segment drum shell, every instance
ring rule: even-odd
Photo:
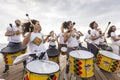
[[[21,55],[22,54],[26,53],[27,51],[27,49],[14,53],[7,53],[3,54],[5,63],[8,65],[12,65],[14,60],[15,60],[16,57]]]
[[[58,80],[59,74],[59,72],[57,72],[51,75],[43,75],[29,72],[27,72],[25,78],[25,80],[29,80],[27,79],[32,80]]]
[[[71,73],[83,78],[88,78],[93,76],[94,74],[94,70],[93,72],[94,69],[93,58],[83,59],[79,59],[71,56],[69,57],[70,65],[70,71]]]
[[[52,49],[48,49],[47,52],[49,59],[49,60],[54,62],[59,63],[59,50],[52,48],[54,49],[50,48]]]
[[[120,64],[120,60],[115,59],[108,57],[104,55],[99,52],[97,56],[97,65],[102,69],[108,72],[113,72],[114,73],[118,72]],[[114,53],[113,52],[113,54],[114,54]]]

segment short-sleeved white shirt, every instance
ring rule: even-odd
[[[115,41],[111,38],[112,43],[113,44],[119,45],[120,47],[120,39],[119,41]],[[113,37],[118,38],[118,37],[115,32],[111,32],[110,36],[111,35],[112,38]]]
[[[92,43],[92,42],[91,38],[90,40],[91,36],[90,34],[86,34],[85,36],[85,40],[86,38],[88,43]]]
[[[67,46],[70,47],[76,47],[80,44],[78,44],[77,36],[73,37],[72,36],[68,39],[67,44]]]
[[[64,41],[64,39],[63,34],[65,33],[60,33],[58,34],[59,40],[59,44],[65,44]]]
[[[8,37],[8,41],[11,42],[15,42],[16,43],[21,42],[21,34],[17,34],[19,35],[9,36]],[[22,32],[22,29],[19,27],[15,26],[9,27],[11,26],[7,27],[7,31],[11,31],[18,32],[16,31]]]
[[[91,31],[91,36],[99,36],[99,31],[98,31],[94,29],[92,30]],[[100,40],[99,42],[99,38],[95,40],[92,40],[93,45],[94,44],[98,44],[99,46]]]

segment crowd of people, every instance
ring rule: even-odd
[[[84,34],[80,31],[79,31],[74,27],[75,23],[71,21],[64,21],[61,26],[60,28],[61,32],[57,35],[52,29],[49,34],[45,35],[42,33],[41,32],[42,28],[39,22],[40,21],[35,20],[31,20],[32,24],[29,22],[23,23],[22,24],[20,20],[15,20],[15,25],[10,25],[7,29],[5,36],[7,36],[9,42],[7,46],[10,47],[15,45],[13,44],[22,44],[23,46],[27,46],[28,52],[29,53],[31,54],[36,52],[36,54],[37,55],[41,55],[40,52],[45,52],[47,50],[44,44],[44,43],[48,42],[49,44],[48,48],[49,48],[54,45],[55,48],[60,50],[63,47],[67,47],[67,61],[69,57],[69,53],[74,50],[79,50],[84,49],[93,53],[95,57],[97,56],[99,49],[100,45],[104,45],[108,46],[108,44],[106,38],[109,38],[110,38],[112,42],[111,44],[115,46],[111,46],[113,50],[113,53],[120,55],[119,51],[120,41],[120,35],[118,35],[114,32],[116,31],[116,26],[114,25],[110,26],[107,33],[107,37],[106,37],[104,31],[103,33],[101,29],[98,25],[96,21],[94,21],[89,24],[90,30],[88,30],[87,35],[86,34],[84,40],[86,42],[87,46],[86,48],[83,46],[81,40],[80,42],[80,37],[85,35]],[[42,59],[47,60],[49,60],[47,53],[45,53]],[[9,70],[9,66],[7,65],[5,65],[5,68],[4,73]],[[22,35],[24,39],[21,41],[20,35]],[[39,54],[37,54],[38,53],[39,51]],[[59,47],[56,47],[57,46]],[[117,47],[119,48],[116,48]]]

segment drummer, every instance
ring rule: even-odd
[[[77,37],[76,33],[77,34],[75,30],[74,28],[73,30],[73,28],[75,24],[76,23],[71,22],[73,21],[69,21],[65,23],[67,24],[64,26],[64,29],[68,29],[67,30],[64,34],[64,42],[67,43],[67,61],[69,57],[69,53],[72,51],[77,50],[79,49],[79,45]],[[66,74],[70,73],[69,72],[69,62],[66,66]]]
[[[99,46],[101,49],[106,50],[107,50],[108,45],[107,42],[105,35],[103,35],[103,36],[99,38],[100,43]],[[99,27],[98,32],[99,30],[99,34],[102,34],[102,31]]]
[[[21,35],[22,31],[20,25],[21,27],[21,21],[17,19],[16,21],[15,19],[15,25],[9,24],[11,25],[7,27],[7,32],[6,30],[5,36],[9,37],[8,38],[9,43],[8,43],[7,47],[15,47],[13,46],[21,44]],[[9,66],[6,64],[5,63],[5,68],[3,72],[4,73],[5,73],[9,70]]]
[[[67,45],[64,41],[64,26],[66,25],[66,21],[62,23],[61,29],[61,33],[59,33],[57,37],[58,39],[58,47],[59,51],[62,47],[67,47]]]
[[[77,35],[75,34],[77,34],[75,30],[73,29],[74,23],[73,25],[72,21],[68,21],[66,26],[63,27],[68,30],[64,33],[64,42],[67,43],[67,51],[68,49],[67,53],[68,53],[74,50],[78,50],[79,48],[78,40],[77,39]]]
[[[84,36],[82,32],[81,31],[77,31],[75,28],[77,34],[77,38],[80,49],[82,49],[83,48],[82,43],[80,40],[80,37],[83,36]]]
[[[39,25],[39,21],[35,20],[31,20],[31,21],[33,25],[33,31],[29,32],[25,37],[22,43],[24,47],[25,46],[28,45],[28,53],[31,54],[36,54],[37,57],[38,55],[38,57],[42,55],[43,55],[42,59],[44,60],[48,60],[48,56],[46,52],[46,48],[45,48],[44,44],[49,36],[47,36],[45,40],[43,37],[43,34],[41,32],[42,29],[40,23]],[[45,53],[46,54],[41,54],[41,53]],[[29,22],[27,23],[29,24]],[[27,25],[29,26],[31,25]]]
[[[85,36],[84,40],[87,44],[87,47],[88,51],[91,51],[91,48],[90,50],[91,46],[90,47],[92,40],[90,39],[91,37],[91,30],[88,30],[88,32]]]
[[[9,42],[7,46],[9,47],[13,46],[17,44],[20,44],[21,42],[21,38],[20,38],[22,31],[23,30],[19,27],[21,26],[21,21],[19,20],[15,20],[15,26],[12,26],[12,24],[8,27],[7,28],[7,32],[6,30],[5,36],[9,37],[8,38],[8,40]]]
[[[91,31],[91,39],[92,41],[91,46],[91,50],[90,50],[94,55],[96,57],[98,53],[98,49],[99,50],[96,46],[99,46],[100,40],[99,39],[105,34],[100,34],[98,28],[98,24],[94,21],[92,22],[91,22],[89,26],[92,30]]]
[[[49,48],[53,48],[52,47],[56,48],[56,42],[58,42],[57,37],[57,36],[54,31],[51,31],[49,34],[48,43],[49,41]]]
[[[116,55],[120,55],[119,51],[120,43],[120,36],[118,35],[116,35],[115,30],[116,32],[116,27],[117,26],[113,25],[109,28],[108,33],[108,38],[111,38],[112,44],[112,46],[111,46],[113,49],[113,53],[118,54]]]

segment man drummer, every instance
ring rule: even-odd
[[[87,47],[88,51],[91,51],[90,47],[91,48],[90,46],[92,41],[91,38],[91,30],[88,30],[88,32],[85,36],[84,40],[87,44]]]
[[[28,45],[28,53],[30,54],[34,54],[41,59],[46,60],[48,60],[48,56],[46,52],[46,48],[45,48],[44,44],[48,38],[50,36],[47,36],[45,40],[43,37],[43,34],[41,32],[42,29],[39,23],[39,21],[35,20],[31,20],[31,21],[33,25],[33,31],[29,32],[25,37],[22,43],[24,47],[25,46]],[[28,26],[27,24],[26,28]],[[42,56],[42,57],[39,56],[43,55]],[[29,22],[28,23],[29,25]]]
[[[15,25],[13,27],[11,23],[10,26],[7,27],[7,32],[6,30],[5,36],[9,37],[8,38],[9,43],[8,43],[7,47],[13,47],[18,44],[21,44],[21,35],[22,31],[20,27],[21,25],[21,21],[17,19],[16,21],[15,19]],[[3,72],[4,73],[8,71],[9,70],[9,66],[6,64],[5,63],[5,68]]]
[[[98,50],[98,48],[100,41],[99,39],[105,34],[100,34],[98,28],[98,24],[94,21],[92,22],[91,22],[89,26],[92,30],[91,31],[91,39],[92,41],[91,46],[90,50],[91,49],[90,51],[94,54],[95,58],[97,56],[99,48]]]

